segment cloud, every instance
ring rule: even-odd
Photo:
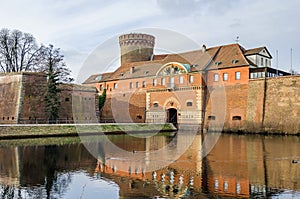
[[[43,1],[25,0],[21,1],[11,0],[1,4],[0,11],[0,23],[2,27],[19,30],[33,34],[39,42],[46,44],[51,43],[64,50],[67,63],[73,71],[79,71],[85,59],[84,55],[87,55],[100,44],[114,36],[130,32],[136,29],[153,27],[172,30],[180,33],[202,45],[204,42],[208,47],[235,42],[236,35],[240,35],[240,41],[246,48],[267,45],[272,53],[279,48],[282,65],[289,65],[289,48],[294,48],[294,64],[300,67],[299,53],[300,49],[300,41],[297,37],[300,33],[300,29],[296,20],[300,18],[298,10],[300,6],[300,1],[292,0],[284,2],[271,0],[260,1],[256,0],[249,1],[243,0],[235,0],[231,1],[223,0],[191,0],[187,1],[173,0],[151,0],[147,1],[131,0],[118,1],[90,0],[47,0]],[[175,43],[177,39],[169,37],[166,42]]]

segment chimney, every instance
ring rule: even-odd
[[[130,70],[130,74],[133,74],[134,72],[135,67],[131,67]]]
[[[205,53],[206,51],[206,46],[204,44],[202,47],[202,53]]]

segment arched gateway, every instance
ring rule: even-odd
[[[167,122],[170,123],[174,124],[176,127],[178,122],[177,117],[178,117],[177,114],[177,109],[173,108],[169,108],[167,111]]]

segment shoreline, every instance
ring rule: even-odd
[[[177,131],[173,124],[155,124],[133,123],[91,123],[87,124],[28,124],[20,125],[22,124],[10,125],[0,125],[0,140],[9,139],[35,138],[57,137],[61,137],[80,136],[89,135],[124,134],[127,132],[138,133],[146,133],[155,131],[164,132],[168,132]]]

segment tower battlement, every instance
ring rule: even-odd
[[[155,44],[155,37],[151,35],[147,34],[137,33],[129,33],[131,34],[126,34],[119,36],[119,43],[121,51],[121,63],[122,65],[126,63],[142,61],[148,61],[150,60],[153,53],[153,49]]]

